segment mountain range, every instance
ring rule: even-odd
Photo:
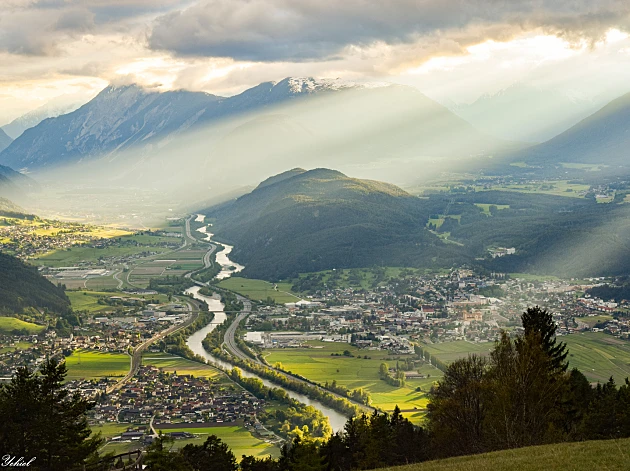
[[[46,119],[55,117],[72,112],[81,106],[82,103],[76,101],[65,96],[62,96],[50,101],[42,106],[23,115],[15,119],[1,128],[0,129],[13,139],[18,138],[25,130],[35,126]]]
[[[516,83],[494,94],[484,94],[471,104],[450,104],[449,108],[481,131],[503,139],[523,142],[540,143],[552,138],[574,125],[598,109],[596,103],[592,100],[562,91],[537,87],[520,83]]]
[[[599,110],[562,133],[543,143],[515,154],[515,159],[521,159],[528,163],[543,165],[556,165],[560,163],[574,163],[629,167],[630,129],[630,92],[614,100]]]
[[[9,146],[13,140],[10,136],[7,135],[5,131],[1,128],[0,129],[0,152]]]
[[[257,141],[261,150],[267,144],[280,153],[287,153],[297,144],[317,143],[311,154],[345,155],[351,151],[365,156],[440,155],[456,156],[489,153],[507,144],[477,131],[465,121],[411,87],[387,84],[357,84],[334,80],[317,80],[310,78],[288,78],[278,82],[263,83],[236,96],[225,98],[199,92],[178,91],[162,92],[143,89],[137,86],[107,87],[92,100],[73,112],[45,120],[24,132],[0,154],[0,163],[17,169],[35,172],[65,164],[83,163],[117,155],[126,150],[142,155],[153,155],[177,141],[177,149],[186,141],[188,131],[203,129],[203,125],[238,119],[215,134],[207,133],[201,147],[204,159],[242,152],[249,153],[249,148],[242,148],[249,141]],[[278,110],[278,106],[298,102],[305,106],[286,107]],[[316,98],[320,101],[296,100],[303,97]],[[357,141],[357,133],[365,133],[364,137]],[[333,93],[336,100],[327,100]]]

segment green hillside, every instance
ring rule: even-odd
[[[630,444],[630,438],[620,440],[593,441],[557,444],[508,450],[478,455],[453,458],[410,465],[382,469],[394,471],[462,471],[491,470],[496,471],[558,471],[627,470],[630,466],[630,455],[628,451]]]
[[[14,257],[0,253],[0,313],[11,313],[20,312],[27,308],[32,307],[49,310],[55,313],[63,314],[70,312],[70,302],[63,289],[59,288],[38,273],[37,268],[29,265]]]
[[[277,279],[295,276],[299,273],[335,268],[370,266],[383,264],[407,266],[411,263],[430,264],[440,259],[441,265],[455,258],[462,260],[462,249],[455,245],[449,245],[427,230],[428,211],[418,198],[412,196],[396,186],[376,181],[353,179],[335,170],[319,169],[307,171],[295,169],[266,180],[252,192],[229,203],[204,211],[214,222],[213,231],[219,238],[236,245],[232,254],[235,260],[246,265],[244,274],[254,278]]]

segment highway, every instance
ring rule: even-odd
[[[328,390],[317,385],[263,363],[259,359],[254,359],[244,353],[238,346],[235,340],[235,334],[241,321],[251,314],[251,301],[243,296],[236,294],[238,300],[242,302],[244,306],[243,310],[237,315],[228,328],[225,333],[223,346],[225,346],[230,353],[243,360],[253,362],[272,370],[281,375],[291,380],[314,387],[320,390],[331,394],[339,398],[346,399],[364,410],[371,412],[377,409],[352,400],[347,397]]]

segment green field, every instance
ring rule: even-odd
[[[100,432],[103,438],[109,438],[117,436],[126,431],[130,428],[133,428],[133,425],[129,424],[108,423],[106,424],[94,425],[90,426],[91,429],[94,435],[95,434]]]
[[[440,360],[448,364],[462,357],[466,356],[470,353],[475,353],[481,355],[485,355],[491,351],[494,347],[494,342],[476,343],[465,341],[455,341],[451,342],[447,342],[428,344],[420,343],[423,349]]]
[[[0,346],[0,354],[8,352],[10,352],[18,350],[24,350],[30,348],[34,344],[30,342],[20,341],[21,342],[16,342],[15,345],[7,346]]]
[[[483,212],[485,214],[488,216],[491,216],[490,210],[490,206],[495,206],[498,210],[509,209],[511,205],[504,205],[498,204],[492,205],[494,204],[475,203],[475,206],[479,207]]]
[[[589,190],[590,185],[584,184],[578,184],[570,183],[565,180],[557,180],[553,181],[547,181],[539,183],[523,184],[515,184],[490,187],[490,191],[508,191],[524,193],[532,193],[579,198],[583,198],[583,193]],[[478,186],[475,191],[486,191],[482,186]]]
[[[171,243],[179,239],[156,236],[142,235],[131,235],[119,238],[123,241],[131,241],[136,242],[141,245],[122,245],[118,246],[114,245],[103,248],[95,248],[84,246],[74,246],[68,249],[51,252],[33,260],[33,263],[54,267],[72,266],[81,262],[97,262],[99,258],[118,257],[123,257],[151,250],[150,251],[162,253],[172,251],[172,248],[164,247],[157,245],[167,241]]]
[[[557,276],[549,275],[539,275],[527,273],[510,273],[509,276],[514,279],[525,281],[553,281],[561,279]]]
[[[588,471],[599,470],[616,471],[627,470],[630,456],[627,450],[630,445],[630,439],[594,441],[548,445],[508,450],[471,456],[466,456],[384,469],[381,471],[474,471],[481,470],[504,471]]]
[[[178,372],[176,373],[211,378],[218,378],[223,376],[221,372],[214,367],[186,359],[178,356],[165,353],[154,353],[148,352],[143,354],[142,365],[151,365],[169,373]]]
[[[613,316],[609,315],[602,314],[602,315],[591,316],[585,317],[576,317],[575,319],[585,323],[592,327],[598,323],[601,322],[608,321],[613,319]]]
[[[238,293],[253,300],[265,300],[270,296],[277,304],[289,303],[302,300],[290,292],[290,283],[278,283],[275,290],[273,284],[266,281],[255,279],[250,279],[238,277],[230,277],[220,282],[218,286]]]
[[[46,328],[43,326],[28,322],[23,321],[19,319],[12,317],[0,317],[0,333],[11,333],[15,330],[21,330],[25,329],[29,334],[37,334]]]
[[[129,372],[130,364],[130,356],[124,353],[105,353],[89,350],[75,350],[73,354],[66,358],[66,363],[68,370],[67,380],[80,379],[88,379],[106,377],[121,377],[125,375]]]
[[[630,342],[616,338],[608,334],[587,332],[582,334],[576,334],[560,337],[561,341],[566,342],[569,350],[569,361],[570,367],[577,367],[591,382],[606,382],[612,375],[618,385],[623,384],[626,377],[630,377]]]
[[[576,367],[592,382],[606,382],[612,375],[617,384],[623,384],[626,377],[630,377],[630,342],[616,338],[608,334],[587,332],[580,334],[575,334],[559,337],[559,341],[566,342],[569,352],[568,360],[571,368]],[[471,353],[486,355],[494,346],[492,342],[477,344],[464,341],[455,341],[433,344],[421,344],[424,349],[442,361],[448,364]]]
[[[268,362],[273,365],[277,362],[282,363],[283,369],[291,371],[319,383],[331,382],[335,379],[338,384],[349,389],[364,388],[370,392],[373,405],[387,411],[393,410],[396,405],[412,414],[414,409],[425,409],[427,402],[426,393],[436,379],[441,376],[441,372],[432,366],[425,365],[420,369],[421,373],[430,375],[430,378],[408,380],[406,386],[402,387],[391,386],[379,378],[379,367],[382,362],[386,362],[391,366],[395,366],[396,360],[386,360],[394,357],[387,352],[362,350],[347,344],[320,342],[308,342],[310,346],[322,348],[278,349],[270,349],[265,351],[265,357]],[[357,357],[331,356],[331,353],[342,353],[346,349]],[[423,392],[417,392],[416,387],[421,387]],[[365,354],[372,359],[364,359]],[[396,356],[401,359],[405,356]]]
[[[149,302],[154,301],[161,303],[167,302],[167,296],[161,294],[153,295],[131,295],[121,292],[80,290],[76,291],[65,291],[70,300],[73,309],[80,311],[87,311],[91,313],[116,310],[117,306],[110,306],[106,304],[99,304],[98,302],[99,298],[116,296],[136,298],[140,298],[149,301]]]
[[[166,429],[162,432],[187,432],[199,435],[192,439],[183,439],[174,441],[174,448],[180,448],[190,443],[195,444],[201,444],[206,440],[207,436],[213,434],[217,436],[230,447],[232,451],[239,461],[242,455],[251,455],[261,457],[270,455],[274,457],[279,456],[279,448],[255,437],[245,428],[240,426],[227,426],[223,427],[191,428]]]

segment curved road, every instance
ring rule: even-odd
[[[235,339],[235,334],[241,321],[251,314],[251,301],[243,296],[236,294],[238,300],[242,302],[244,306],[243,310],[236,316],[226,331],[224,337],[224,345],[230,353],[241,359],[256,363],[259,365],[272,370],[277,373],[282,375],[291,380],[314,387],[320,390],[331,394],[339,398],[346,399],[355,405],[365,410],[373,411],[377,409],[373,407],[364,405],[349,398],[326,389],[320,386],[275,368],[264,363],[257,359],[254,359],[244,353],[238,346]]]

